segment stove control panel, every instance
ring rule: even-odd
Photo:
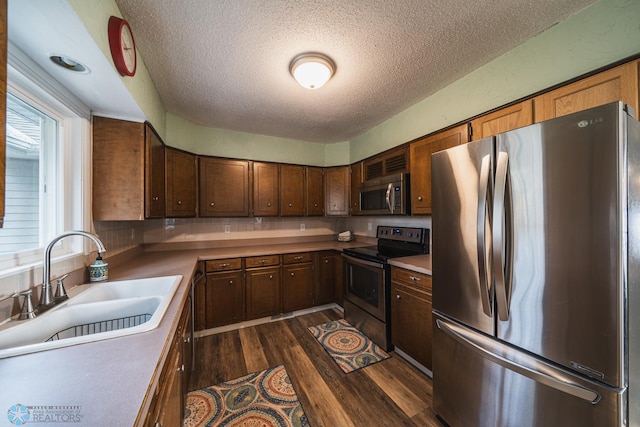
[[[406,242],[423,244],[429,240],[429,230],[422,228],[399,227],[383,226],[377,226],[377,238],[382,239]]]

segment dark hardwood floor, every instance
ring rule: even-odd
[[[196,365],[191,379],[190,390],[206,387],[282,364],[286,369],[311,426],[343,427],[350,426],[415,426],[442,427],[431,408],[432,396],[432,380],[393,352],[389,359],[348,374],[344,373],[308,331],[307,327],[342,318],[342,313],[332,309],[293,318],[198,338],[195,343]]]

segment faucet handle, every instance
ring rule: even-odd
[[[56,302],[64,301],[64,300],[68,299],[68,296],[65,288],[63,282],[69,275],[70,274],[66,274],[61,277],[57,279],[57,286],[54,298]]]
[[[23,302],[21,311],[18,316],[18,320],[23,320],[35,318],[37,314],[34,308],[32,298],[32,290],[30,289],[14,294],[13,297],[16,298],[23,297]]]

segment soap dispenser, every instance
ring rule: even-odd
[[[94,263],[90,267],[90,282],[97,282],[106,281],[108,278],[108,263],[104,262],[100,254],[99,253]]]

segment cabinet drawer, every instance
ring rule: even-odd
[[[265,256],[249,257],[245,259],[246,268],[252,268],[268,266],[279,265],[280,261],[279,255],[267,255]]]
[[[395,267],[393,267],[391,273],[391,280],[398,282],[412,285],[422,287],[430,291],[432,288],[432,280],[431,276],[413,271]]]
[[[210,260],[205,263],[206,272],[212,272],[234,270],[238,270],[242,268],[242,258],[231,258],[229,259]]]
[[[283,264],[289,264],[300,263],[313,262],[313,253],[306,252],[304,253],[297,253],[287,254],[283,255]]]

